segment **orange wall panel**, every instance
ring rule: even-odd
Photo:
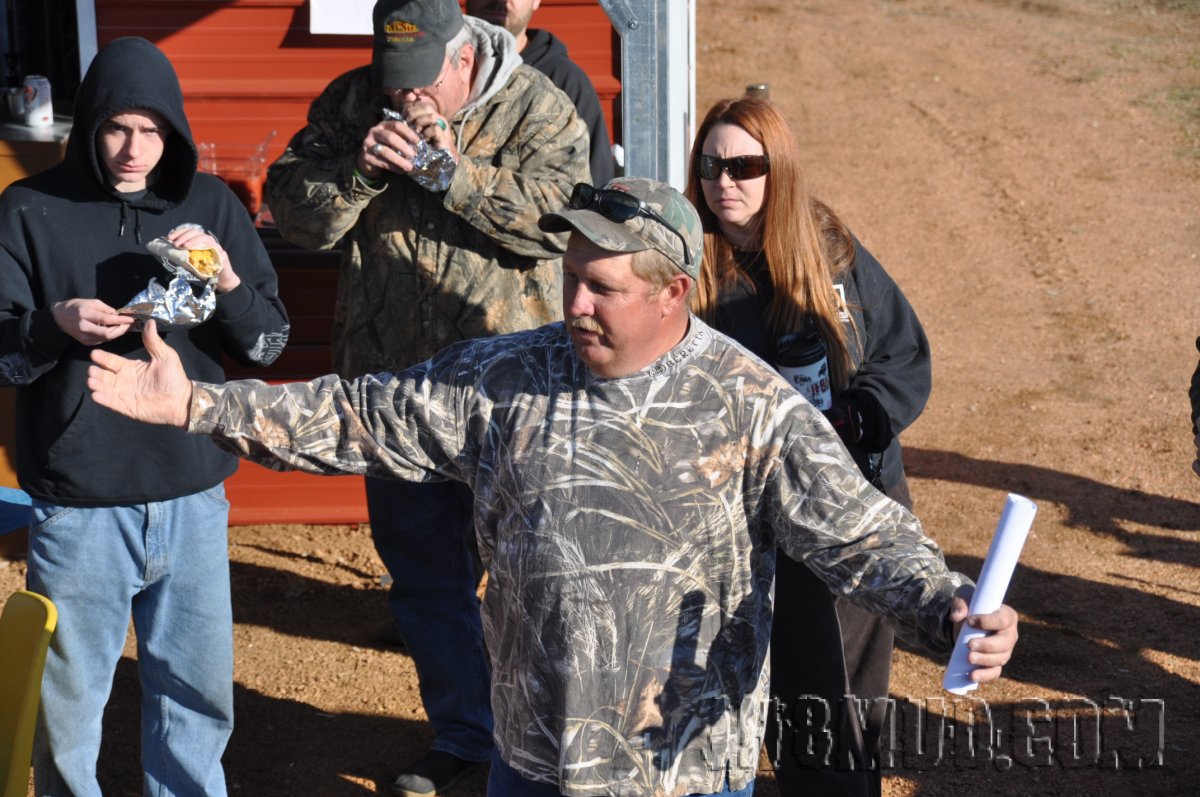
[[[243,460],[236,474],[226,482],[226,496],[231,505],[229,525],[246,525],[272,523],[358,524],[368,522],[363,479],[357,476],[318,476],[295,472],[275,472]]]

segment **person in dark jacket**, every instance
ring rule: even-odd
[[[571,99],[589,130],[591,182],[596,185],[603,185],[613,178],[615,171],[611,139],[595,88],[583,69],[570,59],[565,44],[552,33],[546,30],[528,28],[533,14],[540,6],[542,0],[466,0],[466,13],[506,28],[516,39],[519,52],[524,62],[544,74]]]
[[[716,102],[700,126],[689,161],[687,196],[700,212],[705,231],[704,264],[693,303],[696,313],[769,363],[778,364],[788,335],[810,333],[825,345],[831,397],[825,413],[861,471],[880,492],[912,509],[897,436],[922,412],[931,388],[930,353],[926,337],[910,304],[876,259],[855,239],[833,211],[806,192],[798,147],[777,107],[766,99],[747,97]],[[771,696],[766,742],[782,794],[878,795],[881,788],[878,747],[888,689],[893,630],[846,600],[836,599],[805,564],[781,557],[778,564],[771,650]],[[793,736],[811,724],[828,731],[808,739]],[[850,694],[870,707],[863,717]]]
[[[146,794],[226,795],[221,758],[233,725],[233,654],[224,479],[234,473],[238,461],[209,442],[174,430],[135,423],[94,403],[85,388],[90,349],[98,347],[133,358],[148,357],[130,316],[117,312],[155,280],[167,286],[171,276],[145,244],[164,235],[182,249],[216,249],[223,267],[215,281],[215,312],[205,323],[168,332],[165,339],[193,378],[223,382],[222,355],[246,365],[268,365],[287,342],[288,323],[273,268],[241,202],[219,179],[197,172],[197,157],[175,71],[163,52],[144,39],[122,37],[97,54],[80,87],[64,162],[11,185],[0,197],[0,384],[17,388],[16,453],[19,484],[32,498],[27,586],[55,601],[60,618],[45,665],[34,763],[37,795],[100,796],[96,775],[103,715],[132,614],[137,639],[143,710],[141,754]]]
[[[1193,471],[1200,477],[1200,365],[1199,363],[1192,378],[1189,394],[1193,427],[1194,441],[1196,448],[1196,457],[1193,463]],[[1200,338],[1197,338],[1196,345],[1200,352]]]

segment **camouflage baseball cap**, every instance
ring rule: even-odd
[[[654,249],[666,255],[681,271],[694,279],[699,275],[703,249],[703,234],[698,213],[684,196],[667,184],[646,178],[619,177],[611,180],[600,190],[586,184],[578,184],[566,209],[544,214],[539,220],[539,228],[546,232],[578,231],[602,249],[615,252],[632,252]],[[613,194],[626,194],[641,204],[637,205]]]

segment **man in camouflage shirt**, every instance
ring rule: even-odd
[[[559,318],[561,295],[558,267],[566,236],[543,233],[536,224],[543,212],[562,207],[573,184],[588,177],[589,136],[571,101],[538,71],[522,64],[514,37],[502,28],[462,14],[456,0],[380,0],[374,8],[374,62],[337,78],[313,103],[307,123],[268,173],[267,202],[284,237],[307,248],[343,247],[333,333],[335,371],[346,378],[407,367],[458,341],[536,327]],[[488,670],[475,591],[480,577],[471,547],[470,494],[462,485],[405,483],[368,477],[366,486],[373,541],[394,582],[388,598],[390,611],[418,671],[423,702],[436,734],[431,753],[405,765],[392,788],[399,797],[423,797],[448,785],[492,754]],[[449,169],[423,168],[422,143],[454,158]],[[400,113],[405,121],[383,118],[383,106]]]
[[[542,217],[544,230],[573,230],[563,264],[565,322],[502,337],[460,343],[401,373],[278,386],[247,382],[212,385],[188,382],[149,331],[152,365],[97,352],[88,382],[98,403],[145,420],[182,426],[263,465],[322,473],[370,473],[395,479],[456,479],[472,486],[476,532],[491,576],[484,606],[496,724],[489,794],[634,796],[751,793],[766,716],[773,581],[777,551],[807,563],[831,588],[886,618],[909,638],[941,650],[949,649],[957,623],[966,619],[967,578],[947,569],[939,550],[910,513],[867,484],[824,417],[769,366],[689,314],[686,302],[703,254],[699,215],[675,189],[649,180],[616,178],[603,190],[577,186],[568,209]],[[969,622],[992,633],[971,643],[978,682],[997,678],[1016,641],[1016,614],[1004,607]]]

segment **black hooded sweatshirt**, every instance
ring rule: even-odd
[[[22,489],[43,502],[72,506],[106,506],[167,500],[212,488],[234,472],[237,461],[206,438],[168,427],[141,424],[95,404],[85,386],[90,350],[57,327],[50,305],[75,298],[98,298],[115,309],[124,306],[154,278],[165,286],[171,277],[144,244],[184,223],[198,223],[211,232],[223,246],[242,285],[218,297],[215,315],[198,327],[164,332],[164,341],[177,351],[190,378],[212,382],[223,382],[222,352],[249,366],[274,362],[287,340],[288,320],[278,296],[275,272],[242,203],[217,177],[196,173],[197,153],[184,112],[181,88],[168,58],[149,41],[130,37],[110,42],[95,58],[81,86],[65,158],[62,164],[13,184],[0,195],[0,385],[17,387],[16,434],[17,472]],[[144,108],[160,113],[171,125],[160,161],[146,193],[125,196],[110,187],[96,144],[98,129],[112,116]],[[127,357],[149,359],[138,333],[132,330],[102,347]]]

